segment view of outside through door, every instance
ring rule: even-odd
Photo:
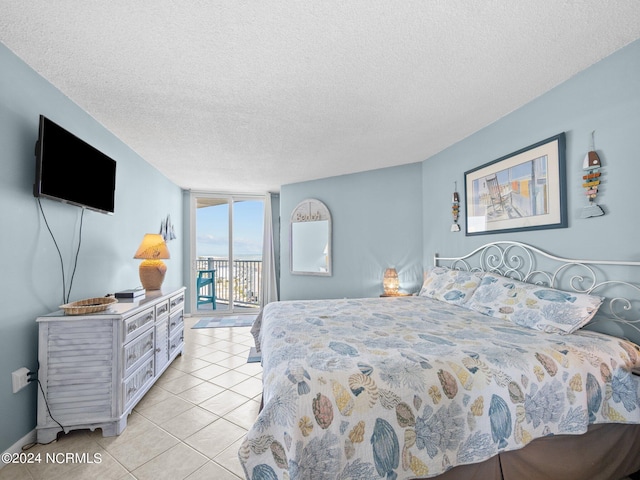
[[[257,309],[260,304],[261,287],[264,202],[260,199],[233,197],[203,197],[196,198],[196,250],[195,254],[197,309],[198,313],[215,312],[238,312],[249,309]]]

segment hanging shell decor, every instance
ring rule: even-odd
[[[582,185],[585,189],[589,204],[582,209],[581,218],[587,218],[605,215],[603,209],[595,203],[598,192],[598,188],[601,182],[601,161],[595,149],[594,140],[594,132],[592,132],[592,139],[591,150],[585,156],[583,162],[583,168],[584,174],[582,178],[584,182]]]
[[[454,190],[452,200],[452,209],[453,223],[451,226],[451,232],[460,232],[460,226],[457,222],[459,217],[459,196],[457,191],[457,181],[454,184]]]

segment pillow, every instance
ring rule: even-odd
[[[593,317],[604,300],[602,297],[575,292],[569,292],[527,283],[492,273],[486,273],[477,289],[465,306],[470,309],[494,317],[508,320],[518,325],[551,333],[570,334],[588,323]]]
[[[457,270],[444,267],[434,267],[426,272],[425,278],[419,295],[456,305],[462,305],[467,302],[480,283],[485,272],[473,272]]]

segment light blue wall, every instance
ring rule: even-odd
[[[382,276],[386,268],[395,267],[399,273],[401,288],[411,291],[418,289],[422,278],[422,219],[421,162],[408,165],[283,186],[280,193],[281,255],[280,291],[282,300],[310,298],[347,298],[379,295],[382,291]],[[327,277],[289,274],[289,233],[291,213],[299,202],[308,198],[315,198],[325,203],[332,215],[333,229],[333,248],[332,277]]]
[[[636,41],[495,123],[425,161],[423,167],[423,198],[425,205],[423,222],[425,266],[431,265],[434,252],[445,256],[461,254],[487,242],[503,239],[522,241],[562,256],[589,259],[640,260],[640,225],[638,221],[640,165],[640,41]],[[464,172],[552,136],[566,131],[568,214],[569,228],[466,237],[464,231],[452,234],[449,228],[451,221],[450,210],[453,185],[455,180],[464,202]],[[602,161],[603,183],[597,201],[607,213],[603,216],[586,219],[580,219],[581,210],[587,203],[582,186],[582,161],[590,147],[591,131],[595,131],[595,147]],[[462,204],[460,224],[464,225],[465,208]]]
[[[139,285],[138,270],[139,261],[132,258],[144,233],[158,233],[162,219],[170,215],[178,232],[182,232],[183,219],[181,190],[9,51],[4,45],[0,44],[0,204],[2,226],[0,235],[2,311],[0,323],[0,452],[6,450],[36,426],[37,385],[33,383],[17,393],[12,393],[11,372],[23,366],[33,371],[37,370],[37,316],[56,310],[62,302],[61,269],[58,254],[32,193],[35,171],[34,146],[37,138],[39,114],[43,114],[90,143],[117,161],[115,214],[111,216],[86,210],[84,215],[81,244],[70,300],[99,296]],[[63,257],[67,284],[70,279],[79,235],[81,208],[43,199],[42,205]],[[165,285],[182,285],[183,234],[168,244],[173,257],[166,261],[168,269]],[[78,173],[80,181],[94,181],[89,170]]]

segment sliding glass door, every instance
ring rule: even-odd
[[[249,311],[256,311],[260,307],[262,279],[262,257],[264,202],[264,196],[252,196],[201,194],[192,194],[192,239],[191,254],[193,270],[192,310],[195,314],[238,313]]]

